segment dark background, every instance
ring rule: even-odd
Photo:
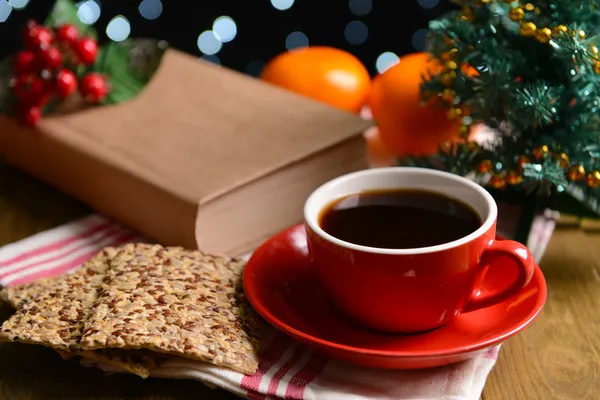
[[[257,75],[262,64],[286,49],[286,38],[291,32],[299,31],[305,34],[311,45],[326,45],[348,50],[360,58],[372,74],[377,73],[376,60],[383,52],[392,52],[398,55],[423,50],[427,23],[449,7],[445,0],[295,0],[290,8],[282,11],[275,8],[271,2],[286,2],[286,0],[145,0],[145,10],[156,13],[162,5],[162,11],[157,18],[150,20],[140,14],[141,0],[87,0],[96,2],[100,7],[101,13],[94,25],[98,32],[100,42],[107,40],[106,26],[115,16],[122,15],[130,21],[131,37],[153,37],[166,40],[171,46],[198,56],[203,56],[197,44],[199,34],[211,28],[215,18],[225,15],[231,17],[237,24],[237,34],[231,42],[225,43],[219,53],[207,57],[213,61],[234,69]],[[29,17],[43,23],[55,0],[30,0],[24,8],[20,8],[27,0],[0,0],[0,11],[0,21],[11,3],[15,6],[4,22],[0,23],[0,59],[20,49],[20,31]],[[359,32],[354,31],[355,36],[365,29],[363,23],[369,31],[366,40],[360,44],[351,44],[345,35],[346,25],[353,21],[361,21],[353,25]]]

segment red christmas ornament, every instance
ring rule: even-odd
[[[108,92],[108,86],[106,81],[103,75],[96,73],[89,73],[81,80],[80,85],[80,90],[83,96],[87,99],[93,102],[98,102],[103,100],[106,96]]]
[[[55,88],[57,96],[61,98],[65,98],[72,94],[77,88],[77,79],[74,73],[67,69],[60,69],[56,77],[56,84]]]
[[[79,30],[75,25],[71,24],[65,24],[56,29],[56,38],[60,43],[67,44],[72,44],[76,42],[79,36]]]
[[[90,65],[94,63],[96,59],[98,48],[96,41],[90,38],[83,38],[74,44],[74,50],[80,62],[86,65]]]
[[[25,50],[18,53],[15,58],[13,66],[13,72],[16,74],[26,74],[34,72],[36,68],[36,57],[34,52],[27,50]]]
[[[47,28],[43,26],[37,25],[27,27],[24,40],[26,48],[34,50],[42,49],[48,47],[52,43],[53,39],[52,32]]]
[[[62,55],[60,51],[55,47],[49,47],[40,51],[39,56],[41,63],[42,68],[47,69],[53,70],[57,68],[61,65],[62,61]]]
[[[41,117],[42,113],[40,108],[35,106],[31,106],[33,107],[26,108],[20,115],[20,121],[25,125],[29,126],[33,126],[38,122]]]

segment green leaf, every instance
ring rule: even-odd
[[[66,23],[74,24],[80,31],[82,35],[96,38],[97,36],[95,29],[91,26],[84,23],[78,18],[78,7],[72,0],[56,0],[53,9],[43,24],[50,27],[54,27],[62,25]]]
[[[151,39],[129,39],[122,42],[110,42],[101,47],[96,62],[92,68],[94,72],[101,73],[107,77],[111,89],[103,104],[115,104],[130,100],[143,90],[158,68],[166,47],[165,42]]]
[[[13,103],[13,97],[12,92],[9,85],[10,83],[10,78],[12,74],[12,58],[8,57],[1,61],[0,62],[0,114],[6,114],[9,112],[10,108]]]

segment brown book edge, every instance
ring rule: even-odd
[[[203,247],[200,238],[203,224],[200,218],[200,208],[217,203],[223,196],[229,196],[254,185],[259,181],[272,175],[285,175],[288,169],[298,167],[315,158],[326,160],[330,152],[342,149],[350,143],[358,141],[363,149],[355,167],[337,171],[343,173],[368,167],[366,156],[366,146],[360,133],[354,136],[289,163],[285,168],[268,173],[207,201],[191,202],[141,179],[123,170],[118,169],[63,141],[57,136],[35,129],[24,128],[9,118],[0,116],[0,154],[7,163],[14,165],[87,204],[99,212],[122,223],[139,232],[149,239],[165,245],[179,245],[188,248]],[[289,225],[301,221],[297,218],[271,228],[265,227],[265,232],[245,244],[235,244],[233,248],[220,243],[212,243],[211,248],[218,252],[236,256],[246,252],[258,244],[257,240],[264,239]],[[333,169],[322,178],[315,177],[311,182],[310,189],[294,195],[304,198],[315,187],[336,175]],[[119,199],[117,204],[114,193],[118,193]]]
[[[198,206],[148,183],[140,180],[123,170],[119,170],[72,147],[55,137],[36,129],[24,128],[9,118],[0,116],[0,154],[6,162],[22,169],[51,185],[86,203],[99,212],[141,232],[149,239],[157,241],[165,245],[179,245],[189,248],[195,248],[194,226]],[[119,204],[115,205],[115,192],[119,197]],[[125,210],[137,210],[132,213]]]

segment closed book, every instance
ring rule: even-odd
[[[6,161],[23,169],[136,230],[148,238],[166,245],[177,245],[236,256],[248,251],[276,232],[302,220],[302,206],[307,196],[319,185],[337,176],[369,167],[363,133],[372,124],[358,116],[298,95],[237,72],[202,61],[176,50],[167,50],[156,74],[146,88],[134,99],[121,104],[89,108],[64,115],[49,116],[42,119],[35,128],[26,128],[7,117],[0,117],[0,154]]]

